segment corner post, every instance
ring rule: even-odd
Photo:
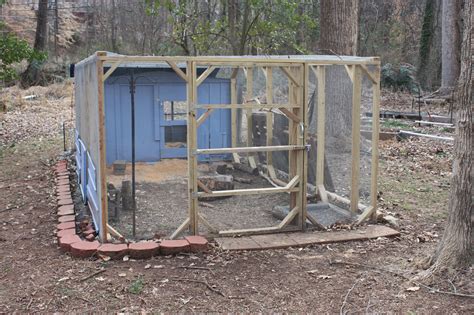
[[[361,85],[361,69],[359,65],[353,65],[353,85],[352,108],[352,147],[351,151],[352,155],[351,176],[350,205],[351,212],[358,212],[359,194],[360,164],[360,120],[361,94],[362,90]]]
[[[106,148],[105,113],[104,90],[104,85],[103,58],[100,57],[106,57],[106,52],[97,52],[96,55],[97,59],[96,63],[97,71],[98,93],[98,109],[99,141],[99,171],[100,177],[99,189],[100,197],[101,219],[100,233],[99,237],[102,242],[107,242],[108,205],[107,194],[106,162]]]
[[[380,60],[379,63],[376,67],[375,76],[376,82],[373,82],[372,87],[373,91],[372,110],[372,145],[371,168],[371,197],[372,215],[372,219],[375,219],[376,215],[377,205],[377,193],[378,189],[377,184],[378,170],[379,148],[378,150],[379,140],[380,118]]]

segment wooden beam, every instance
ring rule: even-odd
[[[299,86],[299,82],[298,81],[293,75],[287,67],[280,67],[283,72],[285,73],[288,78],[295,86]]]
[[[200,187],[203,191],[207,193],[212,194],[213,191],[208,188],[203,182],[198,179],[197,178],[197,183],[198,187]]]
[[[372,86],[373,91],[372,110],[372,136],[371,177],[371,201],[370,203],[373,208],[372,219],[376,219],[375,218],[377,207],[378,184],[377,182],[378,174],[379,152],[379,141],[380,119],[380,66],[377,66],[377,69],[375,73],[375,82]]]
[[[246,99],[249,100],[253,98],[253,68],[252,67],[248,68],[245,68],[244,72],[246,77]],[[253,126],[252,117],[252,108],[247,108],[246,112],[247,122],[247,147],[251,147],[253,144],[253,137],[252,130]],[[250,167],[255,168],[257,167],[254,157],[250,155],[247,156]]]
[[[318,222],[316,220],[310,213],[306,213],[306,218],[310,221],[313,226],[321,230],[326,230],[326,227],[322,225]]]
[[[108,209],[106,163],[106,141],[105,108],[104,95],[103,62],[98,58],[107,54],[104,52],[97,52],[96,66],[98,86],[98,111],[99,153],[99,180],[97,184],[97,187],[99,191],[99,198],[101,214],[100,231],[99,237],[102,242],[107,242],[107,236],[108,230],[107,226],[108,220]]]
[[[258,188],[250,189],[240,189],[228,190],[212,191],[212,193],[200,192],[196,194],[198,197],[219,197],[243,195],[251,195],[268,194],[272,194],[290,192],[298,192],[300,188],[287,188],[288,185],[284,187]]]
[[[318,66],[317,69],[316,74],[318,82],[317,89],[318,94],[317,95],[317,146],[316,175],[316,185],[318,186],[324,184],[324,166],[325,146],[325,125],[326,115],[325,106],[326,108],[325,99],[325,88],[326,72],[324,66]]]
[[[194,235],[198,235],[198,215],[197,217],[198,201],[196,195],[198,191],[197,180],[197,156],[193,154],[197,147],[196,141],[197,125],[196,117],[197,113],[196,107],[197,93],[196,78],[197,74],[195,62],[188,61],[186,71],[187,76],[186,80],[187,84],[187,108],[188,112],[187,135],[187,147],[188,169],[188,205],[190,234]]]
[[[303,117],[304,132],[302,142],[307,145],[307,129],[309,125],[308,121],[308,117],[309,95],[309,67],[305,62],[304,66],[303,85],[304,92],[302,105],[303,105],[302,113]],[[307,206],[307,200],[306,196],[307,192],[308,170],[308,158],[309,154],[307,152],[303,154],[303,163],[302,168],[303,168],[301,184],[303,191],[301,211],[301,226],[302,230],[306,230]]]
[[[319,184],[321,185],[317,185],[317,189],[322,202],[328,203],[328,197],[327,192],[323,184]]]
[[[371,207],[373,206],[368,206],[363,212],[363,213],[359,215],[355,223],[356,225],[361,223],[371,216],[375,212],[375,208]]]
[[[104,80],[101,82],[105,82],[108,77],[112,74],[121,63],[121,61],[118,61],[112,64],[112,65],[106,72],[103,76],[102,80]]]
[[[190,217],[186,218],[184,222],[174,231],[170,237],[170,239],[174,239],[180,234],[187,228],[189,227],[190,223]]]
[[[107,228],[109,233],[116,238],[121,239],[125,239],[125,237],[121,234],[114,228],[109,224],[107,224]]]
[[[210,224],[206,218],[205,218],[203,214],[199,213],[198,214],[199,219],[203,224],[203,225],[207,227],[210,232],[216,234],[218,233],[218,229],[217,229]]]
[[[282,229],[288,225],[297,215],[300,209],[297,208],[299,207],[294,207],[280,223],[278,226],[281,230]]]
[[[206,78],[216,69],[216,66],[209,66],[199,77],[196,82],[198,87],[201,83],[203,83]]]
[[[237,104],[231,103],[233,104],[202,104],[196,105],[197,110],[198,109],[212,109],[210,108],[219,109],[246,109],[251,111],[252,109],[259,110],[270,109],[274,108],[281,109],[281,108],[288,109],[299,108],[299,106],[297,105],[285,104],[262,104],[255,102],[256,103]]]
[[[301,122],[300,118],[292,112],[286,108],[281,107],[279,108],[278,108],[282,113],[290,119],[292,119],[294,122],[299,123]]]
[[[264,71],[266,79],[266,103],[273,103],[273,75],[271,67],[267,67]],[[269,110],[266,114],[266,145],[270,147],[273,143],[273,113]],[[272,152],[268,151],[266,155],[269,174],[270,177],[275,178],[276,176],[273,167]]]
[[[344,65],[344,66],[349,77],[352,83],[354,83],[354,65]]]
[[[204,124],[204,122],[214,110],[215,109],[206,109],[208,110],[204,113],[198,118],[196,124],[197,122],[197,127],[199,127],[203,122]]]
[[[233,147],[237,147],[237,111],[234,107],[231,110],[231,146]],[[231,103],[235,104],[237,103],[236,78],[238,71],[235,71],[239,69],[234,69],[230,81],[230,82]],[[237,153],[233,154],[233,161],[237,163],[240,163],[240,158]]]
[[[174,70],[177,75],[186,82],[188,82],[189,78],[176,64],[175,62],[170,60],[166,60],[166,61],[170,67]],[[188,71],[189,71],[188,67],[187,70]]]
[[[360,65],[360,66],[363,71],[369,78],[372,82],[374,84],[378,84],[379,79],[378,79],[376,74],[374,74],[370,71],[366,65]]]
[[[361,85],[361,71],[359,66],[353,66],[354,68],[353,88],[352,107],[352,147],[351,151],[352,155],[351,176],[351,184],[350,197],[351,203],[350,207],[351,211],[355,212],[358,210],[359,194],[360,166],[360,122],[361,94],[362,90]]]
[[[246,147],[235,147],[208,149],[196,149],[195,152],[196,155],[203,154],[213,154],[234,153],[243,153],[258,152],[281,151],[285,151],[304,150],[307,148],[303,145],[297,146],[299,145],[282,145],[280,146],[268,146]]]

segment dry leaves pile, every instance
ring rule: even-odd
[[[30,139],[40,139],[49,137],[62,133],[62,123],[70,124],[74,118],[72,110],[73,84],[69,81],[64,82],[51,85],[47,87],[36,86],[23,90],[16,86],[2,89],[0,97],[0,101],[6,106],[6,112],[0,114],[0,146],[10,145]]]

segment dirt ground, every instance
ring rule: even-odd
[[[207,312],[301,312],[324,313],[374,313],[473,314],[474,308],[473,298],[432,292],[424,287],[406,281],[401,275],[410,277],[418,271],[415,262],[434,249],[441,236],[445,224],[452,148],[450,143],[423,139],[382,142],[381,147],[381,173],[379,177],[382,211],[398,217],[401,234],[399,238],[269,251],[230,253],[214,249],[207,254],[161,257],[140,261],[77,260],[59,252],[52,229],[56,223],[51,166],[62,150],[62,141],[58,136],[35,138],[34,132],[19,142],[10,142],[0,150],[0,313],[67,312],[178,312],[186,313]],[[474,294],[474,275],[472,268],[450,277],[437,279],[431,285],[444,291]]]

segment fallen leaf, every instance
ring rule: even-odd
[[[332,277],[333,276],[325,275],[318,275],[317,278],[320,279],[331,279]]]
[[[129,259],[130,259],[128,255],[127,255],[123,257],[123,261],[129,261]]]
[[[121,273],[120,272],[119,277],[126,277],[126,273]]]
[[[144,269],[148,269],[151,268],[151,264],[146,264],[148,265],[145,265]]]
[[[414,287],[409,287],[405,290],[407,291],[411,291],[412,292],[420,290],[420,287],[416,286],[412,286]]]

